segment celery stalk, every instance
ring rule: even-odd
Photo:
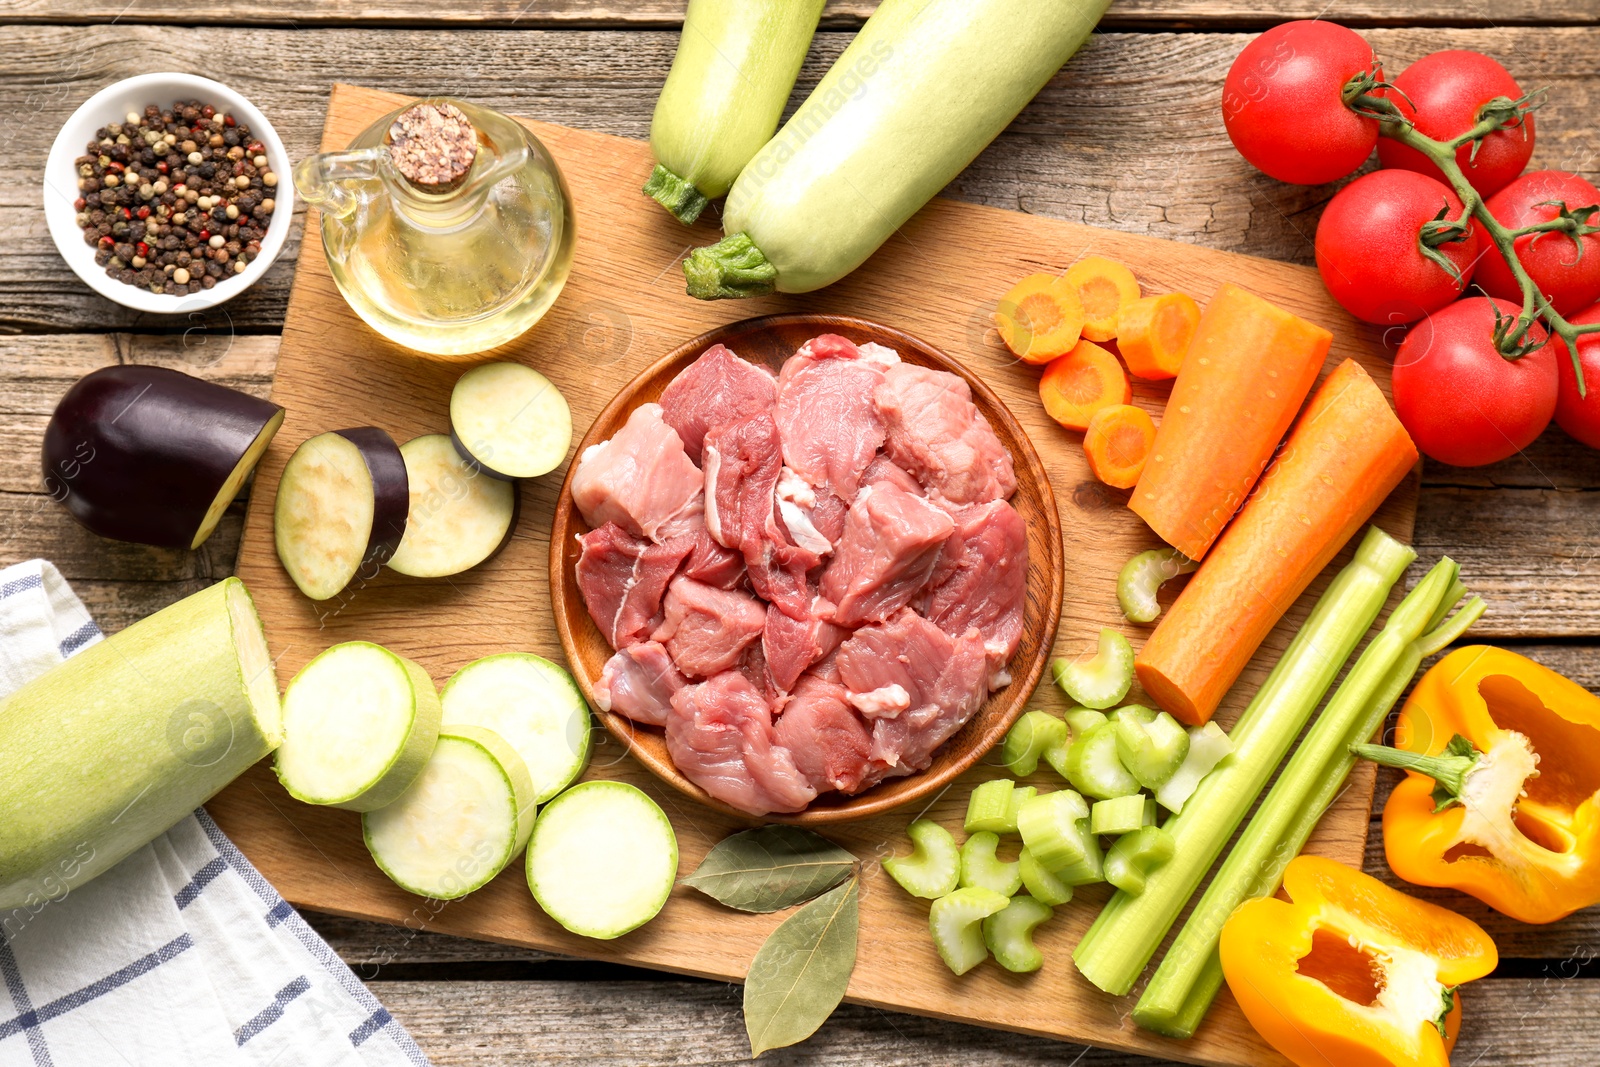
[[[1173,1037],[1191,1037],[1221,985],[1222,975],[1215,953],[1222,926],[1241,901],[1275,893],[1288,862],[1300,852],[1325,810],[1338,796],[1355,761],[1349,746],[1376,733],[1426,657],[1454,640],[1483,613],[1483,602],[1474,597],[1448,624],[1440,625],[1445,614],[1465,590],[1456,577],[1457,566],[1446,556],[1397,608],[1380,634],[1367,647],[1279,777],[1158,968],[1132,1015],[1138,1025]]]
[[[1074,961],[1084,976],[1101,990],[1125,996],[1290,747],[1341,668],[1381,610],[1390,591],[1416,552],[1372,526],[1349,564],[1334,579],[1229,735],[1234,749],[1200,784],[1179,813],[1166,822],[1176,844],[1174,857],[1150,873],[1144,891],[1136,897],[1119,891],[1112,897],[1074,951]]]

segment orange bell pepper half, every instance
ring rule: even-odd
[[[1385,804],[1383,823],[1386,856],[1394,874],[1411,883],[1455,888],[1524,923],[1550,923],[1600,900],[1600,698],[1546,667],[1505,649],[1475,645],[1451,653],[1423,676],[1399,715],[1395,749],[1357,745],[1356,754],[1409,771]]]
[[[1270,1045],[1299,1067],[1447,1067],[1460,1022],[1458,985],[1491,973],[1499,958],[1494,943],[1477,924],[1441,907],[1409,897],[1366,874],[1326,858],[1302,854],[1286,867],[1282,888],[1290,899],[1260,898],[1241,904],[1221,930],[1220,956],[1227,983],[1251,1024]]]

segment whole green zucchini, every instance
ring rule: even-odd
[[[98,875],[163,832],[276,747],[280,740],[280,712],[275,676],[261,624],[245,586],[230,577],[172,605],[81,652],[0,701],[0,910],[37,909]]]
[[[654,112],[650,142],[657,164],[644,190],[687,225],[694,222],[709,200],[725,195],[744,167],[776,129],[819,20],[825,0],[690,0],[677,53]]]
[[[785,127],[747,165],[730,192],[724,210],[724,241],[693,252],[683,264],[690,294],[703,299],[808,292],[833,283],[856,268],[990,143],[1085,41],[1110,0],[885,0]]]

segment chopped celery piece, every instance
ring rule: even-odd
[[[1156,592],[1167,580],[1196,570],[1200,565],[1173,547],[1145,551],[1133,557],[1120,570],[1116,587],[1119,604],[1126,618],[1131,622],[1148,623],[1155,621],[1161,612]]]
[[[1018,810],[1018,826],[1025,846],[1045,869],[1053,872],[1084,860],[1089,837],[1080,820],[1087,822],[1089,809],[1082,796],[1070,789],[1037,795]]]
[[[1052,872],[1056,878],[1068,885],[1075,886],[1105,882],[1103,867],[1103,853],[1099,838],[1088,832],[1088,820],[1084,819],[1080,824],[1083,832],[1084,844],[1084,857]]]
[[[1135,794],[1141,789],[1139,783],[1118,758],[1115,725],[1108,721],[1095,727],[1073,741],[1067,753],[1064,768],[1066,777],[1076,789],[1085,794],[1103,800]]]
[[[1052,907],[1027,895],[1019,895],[1012,898],[1006,908],[985,918],[982,923],[983,938],[988,950],[1002,968],[1015,973],[1028,973],[1040,969],[1044,957],[1033,941],[1033,930],[1053,916]]]
[[[1009,779],[998,779],[981,783],[970,794],[964,825],[965,830],[969,835],[981,831],[990,831],[994,833],[1012,833],[1016,831],[1011,799],[1016,784]]]
[[[1005,909],[1010,902],[1010,897],[981,887],[968,887],[957,889],[935,900],[930,909],[929,928],[936,948],[940,956],[953,973],[962,975],[980,963],[988,956],[981,928],[982,920]]]
[[[1188,731],[1188,749],[1184,760],[1168,779],[1155,790],[1155,800],[1174,813],[1181,812],[1185,803],[1215,766],[1233,750],[1232,741],[1215,722],[1208,722],[1202,727],[1191,727]]]
[[[1135,794],[1117,798],[1097,801],[1091,808],[1090,829],[1092,834],[1117,836],[1130,833],[1145,825],[1146,806],[1145,802],[1147,798],[1139,794]]]
[[[999,841],[998,835],[990,831],[979,831],[968,837],[960,851],[960,886],[985,888],[1007,896],[1014,894],[1022,887],[1019,861],[1004,862],[997,858],[996,851]]]
[[[907,833],[914,847],[909,857],[893,856],[883,862],[884,870],[912,896],[928,899],[941,897],[958,888],[960,873],[960,853],[952,835],[940,825],[927,819],[918,819],[908,827]]]
[[[1187,757],[1190,745],[1189,733],[1170,714],[1131,704],[1112,713],[1117,756],[1142,787],[1153,790],[1158,789],[1169,781]]]
[[[1134,654],[1128,640],[1115,630],[1105,628],[1100,631],[1096,656],[1087,660],[1070,661],[1063,659],[1054,660],[1052,668],[1055,681],[1072,700],[1088,708],[1101,709],[1113,707],[1127,694],[1132,682],[1134,670]]]
[[[1107,853],[1104,860],[1105,879],[1119,889],[1131,895],[1138,895],[1145,887],[1147,873],[1156,866],[1170,859],[1174,851],[1174,841],[1172,835],[1162,828],[1151,825],[1120,836]]]
[[[1010,792],[1010,801],[1007,816],[1008,829],[1004,833],[1016,834],[1019,832],[1017,823],[1018,813],[1022,805],[1037,795],[1038,791],[1035,786],[1017,786]]]
[[[1023,886],[1033,898],[1043,903],[1054,906],[1070,902],[1073,896],[1073,887],[1063,882],[1039,863],[1025,846],[1019,856],[1019,865]]]
[[[1064,714],[1064,720],[1069,732],[1043,751],[1042,757],[1063,780],[1068,779],[1067,759],[1072,743],[1094,728],[1107,721],[1107,717],[1103,711],[1081,707],[1073,707]]]
[[[1031,710],[1024,713],[1007,733],[1002,746],[1002,758],[1009,773],[1017,777],[1025,777],[1035,772],[1040,757],[1053,746],[1064,745],[1068,738],[1067,724],[1047,711]]]
[[[1116,891],[1075,948],[1072,957],[1081,974],[1095,986],[1118,997],[1127,994],[1279,765],[1342,667],[1382,609],[1390,591],[1416,553],[1372,526],[1347,566],[1337,574],[1231,731],[1232,753],[1204,778],[1178,814],[1168,819],[1162,827],[1174,836],[1174,856],[1148,874],[1145,890],[1138,896]],[[1191,755],[1199,746],[1192,736]]]
[[[1142,825],[1153,825],[1157,823],[1158,819],[1158,808],[1157,801],[1151,796],[1144,797],[1144,815]]]

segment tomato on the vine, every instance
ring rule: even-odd
[[[1503,460],[1531,444],[1548,425],[1556,409],[1559,376],[1556,345],[1548,344],[1513,361],[1497,352],[1492,335],[1496,322],[1495,311],[1515,317],[1521,305],[1486,297],[1467,297],[1427,316],[1409,330],[1396,355],[1392,383],[1396,412],[1421,452],[1453,466],[1477,466]],[[1531,327],[1532,339],[1544,339],[1546,331],[1537,323]]]
[[[1575,239],[1566,233],[1546,232],[1519,236],[1513,244],[1519,260],[1539,290],[1559,314],[1566,315],[1600,299],[1600,234],[1589,234]],[[1557,219],[1559,210],[1555,203],[1564,203],[1570,212],[1600,203],[1600,189],[1575,174],[1546,170],[1530,172],[1485,201],[1487,209],[1503,226],[1513,229]],[[1490,295],[1522,303],[1522,290],[1501,253],[1491,242],[1484,241],[1485,251],[1474,278]]]
[[[1455,275],[1425,254],[1422,243],[1423,226],[1443,216],[1447,221],[1461,218],[1462,203],[1446,185],[1424,175],[1404,170],[1378,171],[1360,177],[1340,190],[1326,207],[1318,225],[1315,242],[1316,262],[1326,287],[1340,304],[1362,321],[1384,325],[1410,323],[1459,297],[1470,279],[1479,248],[1478,228],[1469,220],[1465,235],[1434,246],[1456,269]]]
[[[1360,116],[1344,104],[1341,91],[1354,76],[1372,69],[1381,80],[1372,48],[1358,33],[1336,24],[1316,19],[1286,22],[1264,32],[1243,49],[1230,67],[1224,86],[1223,117],[1229,137],[1246,160],[1271,177],[1296,184],[1321,184],[1349,175],[1367,159],[1378,139],[1379,123],[1374,119]]]
[[[1444,142],[1468,130],[1479,121],[1482,106],[1499,96],[1514,101],[1523,98],[1522,90],[1504,67],[1487,55],[1469,50],[1445,50],[1422,57],[1393,79],[1393,91],[1387,95],[1412,122],[1419,133]],[[1535,145],[1535,119],[1528,114],[1518,127],[1490,132],[1476,148],[1466,144],[1456,151],[1457,162],[1473,187],[1485,198],[1514,180],[1527,164]],[[1382,167],[1412,170],[1444,181],[1443,172],[1421,152],[1386,137],[1377,147]]]
[[[1600,333],[1589,333],[1579,336],[1578,343],[1579,358],[1583,368],[1586,396],[1579,397],[1577,386],[1577,377],[1569,353],[1554,340],[1550,345],[1562,349],[1557,352],[1560,374],[1560,381],[1555,420],[1560,427],[1577,440],[1593,448],[1600,449]],[[1600,303],[1571,317],[1569,321],[1575,325],[1588,325],[1600,323]]]

